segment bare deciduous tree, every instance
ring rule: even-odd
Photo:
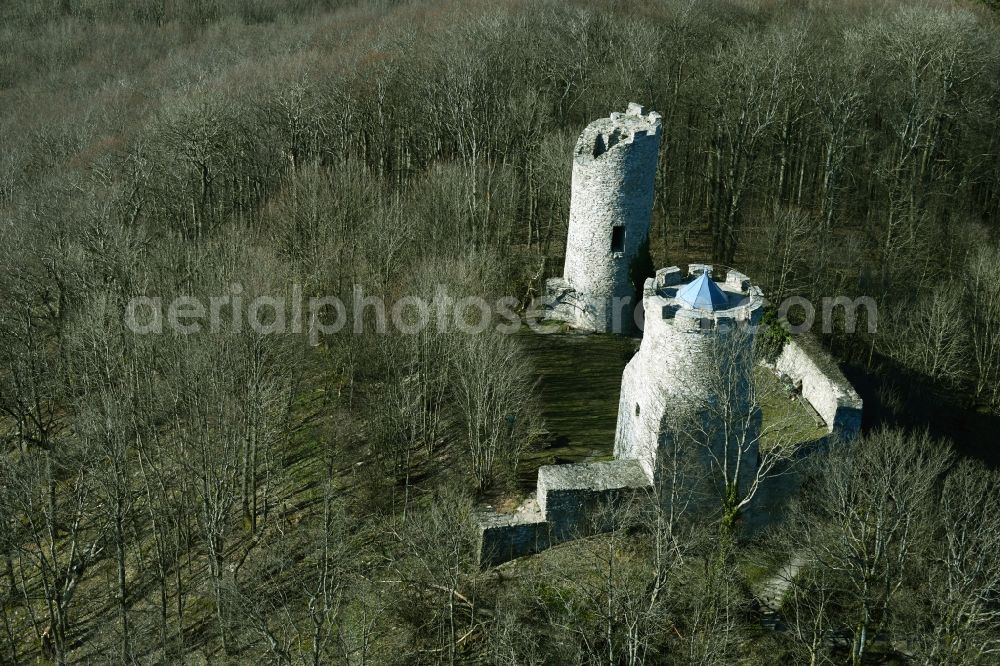
[[[856,665],[862,663],[875,641],[885,639],[885,634],[893,625],[894,609],[908,576],[915,566],[917,554],[933,535],[935,487],[950,461],[950,452],[925,435],[909,436],[899,431],[882,430],[858,440],[853,446],[836,448],[827,458],[815,481],[815,492],[807,499],[809,519],[801,522],[801,557],[836,578],[836,621],[849,632],[851,662]]]
[[[521,452],[534,434],[534,419],[532,407],[532,384],[528,367],[516,342],[506,336],[490,331],[482,334],[460,335],[454,357],[456,401],[463,428],[464,441],[472,474],[481,490],[513,473]]]
[[[919,621],[931,628],[926,632],[911,632],[909,624],[899,628],[907,644],[916,647],[920,660],[926,664],[985,664],[995,660],[1000,651],[1000,613],[995,605],[1000,595],[1000,495],[997,475],[970,461],[963,461],[949,472],[944,482],[936,520],[939,527],[936,537],[926,548],[926,587],[913,591],[920,602]]]

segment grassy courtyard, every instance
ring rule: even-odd
[[[612,458],[622,375],[625,366],[637,347],[638,339],[606,335],[591,335],[576,333],[558,333],[538,334],[525,329],[519,336],[534,365],[545,426],[545,434],[522,458],[518,474],[520,485],[526,489],[534,488],[537,470],[541,465],[606,460]],[[766,448],[780,443],[811,442],[827,434],[825,426],[817,424],[811,409],[798,399],[792,399],[773,374],[760,367],[756,374],[763,417],[761,447]]]

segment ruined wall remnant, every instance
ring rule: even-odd
[[[626,332],[631,325],[636,287],[632,282],[631,268],[648,241],[656,169],[661,133],[661,118],[656,112],[647,112],[638,104],[630,104],[627,111],[594,121],[581,134],[574,151],[570,216],[563,277],[550,279],[546,285],[545,305],[548,318],[564,321],[584,330],[603,332]]]
[[[485,512],[479,517],[478,532],[479,530],[478,561],[481,566],[493,566],[515,559],[540,552],[550,546],[549,525],[535,503],[531,502],[512,514]]]
[[[482,566],[494,565],[538,552],[561,542],[606,531],[613,528],[619,515],[639,494],[647,491],[651,485],[640,467],[634,460],[615,460],[604,462],[541,466],[538,473],[536,499],[528,501],[512,514],[485,513],[480,517],[478,559]]]
[[[649,488],[649,481],[634,460],[616,460],[606,462],[541,466],[538,476],[538,502],[549,524],[553,543],[603,532],[613,528],[619,516],[617,512],[624,510],[635,497],[635,493]]]
[[[841,439],[851,439],[860,432],[863,402],[860,397],[829,355],[813,338],[800,336],[785,344],[775,363],[775,371],[791,378],[794,384],[801,386],[801,394],[825,422],[829,432]]]

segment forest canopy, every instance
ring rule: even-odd
[[[921,663],[991,663],[1000,651],[1000,530],[994,437],[1000,417],[1000,30],[995,2],[763,0],[373,2],[325,0],[21,0],[0,5],[0,521],[0,663],[114,663],[702,663],[852,663],[890,654]],[[751,275],[770,299],[872,296],[878,304],[878,327],[835,325],[818,336],[865,397],[865,434],[857,446],[819,457],[796,520],[738,545],[715,516],[692,513],[668,524],[642,510],[617,518],[624,529],[494,573],[475,566],[470,518],[476,503],[514,491],[519,457],[542,429],[530,359],[512,335],[379,335],[371,320],[322,337],[260,335],[234,325],[203,335],[135,335],[125,323],[133,299],[281,294],[295,287],[312,297],[433,295],[436,287],[529,305],[546,277],[561,274],[569,203],[571,154],[583,126],[637,101],[664,118],[649,248],[656,267],[710,259]],[[784,631],[762,630],[753,585],[797,556],[809,562],[786,592]]]

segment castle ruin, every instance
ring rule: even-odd
[[[639,284],[643,309],[642,342],[623,372],[614,447],[614,461],[540,466],[535,493],[513,513],[484,512],[479,519],[479,561],[488,566],[538,552],[560,542],[612,528],[606,509],[659,487],[665,461],[676,461],[678,453],[707,469],[723,467],[735,471],[721,481],[744,486],[757,471],[761,409],[751,398],[754,333],[763,313],[764,295],[744,274],[731,269],[718,271],[710,264],[690,264],[684,272],[677,266],[661,269]],[[631,103],[627,111],[590,123],[574,148],[571,212],[563,277],[547,280],[544,303],[546,318],[590,332],[628,332],[639,275],[634,266],[647,251],[654,182],[660,136],[660,116]],[[851,437],[860,429],[861,400],[825,352],[815,346],[788,342],[771,370],[798,386],[827,426],[830,437]],[[717,497],[720,488],[705,488]]]

